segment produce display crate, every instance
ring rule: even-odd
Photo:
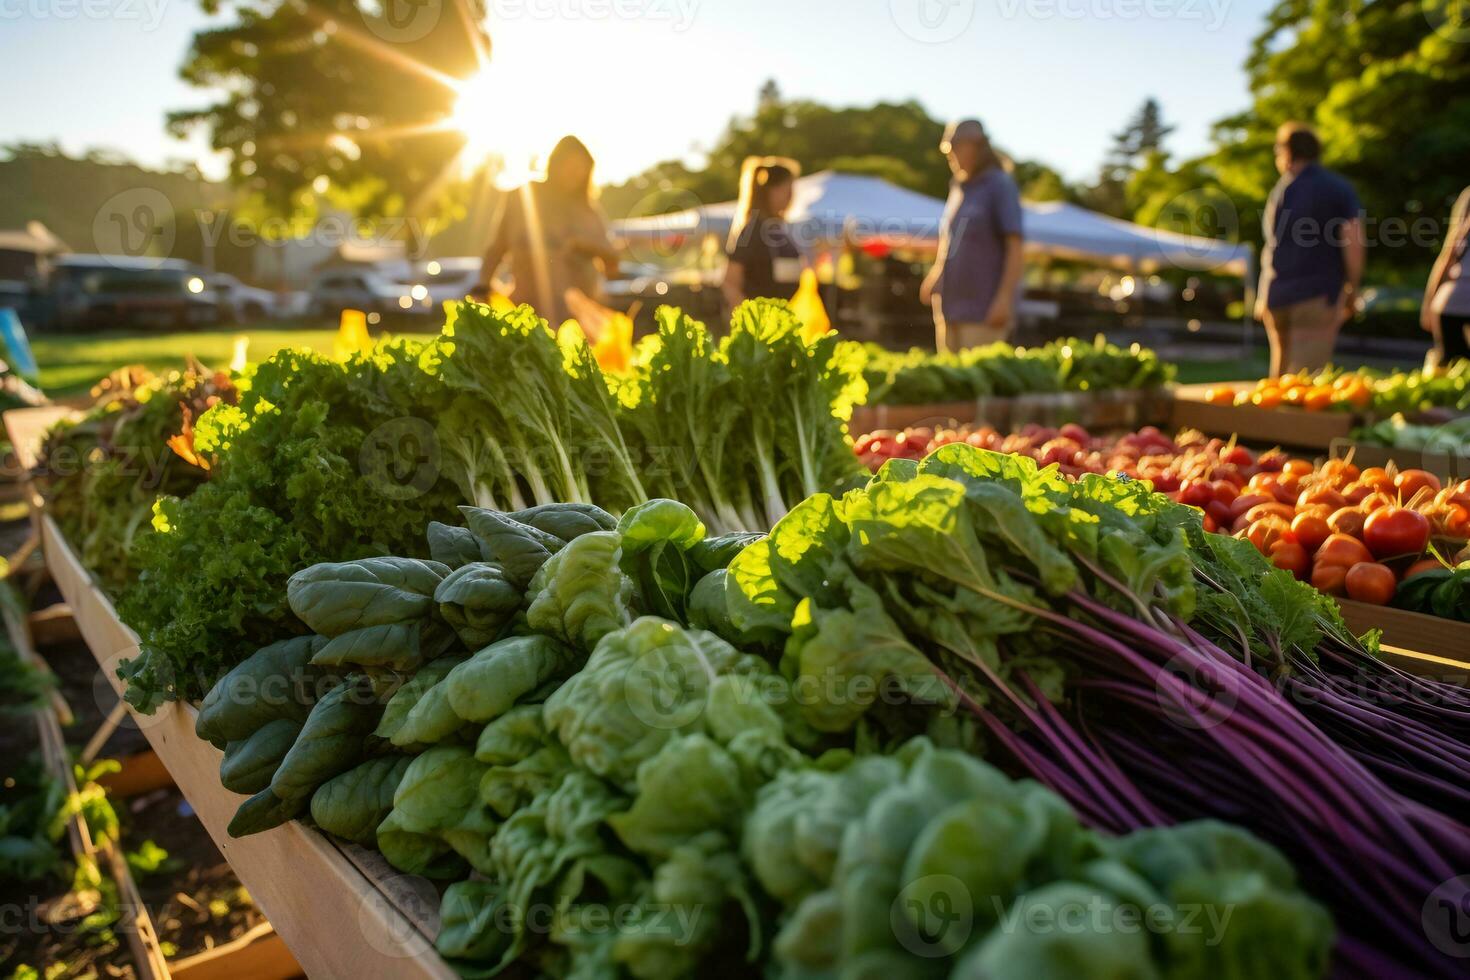
[[[1176,386],[1169,421],[1171,429],[1191,428],[1216,436],[1234,436],[1247,443],[1325,451],[1337,443],[1348,439],[1352,431],[1361,421],[1355,414],[1336,410],[1312,412],[1290,408],[1265,409],[1254,406],[1229,406],[1212,404],[1206,400],[1207,393],[1218,384]],[[1239,382],[1236,387],[1251,383]]]
[[[1012,397],[985,397],[963,401],[914,405],[867,405],[855,407],[849,428],[854,436],[879,429],[901,429],[922,425],[989,424],[1001,431],[1012,431],[1028,422],[1053,427],[1074,421],[1088,429],[1132,429],[1147,424],[1160,424],[1168,420],[1172,397],[1166,389],[1116,389],[1107,391],[1042,393]]]
[[[230,838],[225,829],[243,798],[223,789],[218,778],[222,752],[194,735],[196,710],[188,704],[168,703],[151,717],[130,713],[221,852],[309,977],[371,978],[388,977],[430,980],[452,980],[456,975],[434,951],[432,941],[438,930],[438,894],[427,880],[395,872],[376,852],[329,838],[296,821],[270,831],[240,839]],[[137,655],[139,637],[119,619],[111,601],[97,586],[51,518],[43,514],[40,525],[46,563],[102,673],[119,694],[124,684],[115,676],[118,661]]]
[[[1397,665],[1414,672],[1470,684],[1470,624],[1412,611],[1363,603],[1348,599],[1340,599],[1339,603],[1345,622],[1354,633],[1360,635],[1374,629],[1382,631],[1381,641]]]
[[[1433,474],[1445,482],[1457,482],[1470,478],[1470,457],[1395,447],[1357,443],[1348,438],[1333,443],[1328,452],[1335,458],[1346,458],[1350,452],[1353,460],[1360,467],[1385,466],[1391,461],[1400,469],[1423,469]]]

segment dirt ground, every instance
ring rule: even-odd
[[[121,849],[136,859],[133,874],[168,959],[177,960],[231,941],[264,920],[180,793],[171,786],[111,802],[119,821]],[[0,977],[87,978],[136,976],[126,934],[128,917],[119,918],[104,894],[89,889],[73,892],[69,852],[67,868],[38,881],[0,880]],[[85,645],[79,639],[40,649],[76,719],[63,733],[69,746],[79,753],[117,701]],[[0,831],[5,807],[14,804],[39,762],[37,729],[32,715],[0,709]],[[105,745],[100,758],[122,759],[149,749],[140,731],[124,723]],[[0,554],[12,554],[28,530],[24,520],[0,525]],[[29,604],[34,610],[60,600],[49,582],[41,585]],[[27,582],[24,569],[11,581]],[[65,836],[57,846],[67,851]]]

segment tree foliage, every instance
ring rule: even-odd
[[[213,148],[229,153],[231,181],[247,190],[267,214],[298,214],[314,181],[325,176],[334,190],[333,206],[367,217],[403,214],[433,192],[463,145],[465,137],[449,128],[420,132],[451,114],[456,94],[446,79],[468,77],[477,66],[476,51],[486,49],[481,0],[468,0],[462,17],[459,3],[407,7],[360,0],[200,0],[207,14],[230,8],[235,22],[196,33],[180,73],[186,82],[219,95],[209,104],[170,112],[167,126],[178,136],[203,127]]]

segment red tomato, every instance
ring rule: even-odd
[[[1209,533],[1214,533],[1218,531],[1220,526],[1207,511],[1203,516],[1202,521],[1203,530]]]
[[[1211,500],[1204,507],[1205,513],[1212,518],[1215,524],[1220,527],[1229,527],[1233,522],[1234,516],[1231,512],[1229,505],[1219,500]]]
[[[1401,500],[1408,501],[1420,490],[1427,487],[1432,491],[1437,493],[1441,488],[1441,482],[1434,474],[1418,469],[1411,469],[1400,472],[1393,480],[1393,484]]]
[[[1377,605],[1386,605],[1392,600],[1397,584],[1394,574],[1387,566],[1372,562],[1361,562],[1354,565],[1346,572],[1344,583],[1348,596],[1354,600]]]
[[[1259,504],[1274,502],[1274,497],[1263,493],[1252,492],[1240,494],[1230,504],[1232,515],[1238,517],[1244,514],[1253,507]]]
[[[1286,461],[1285,455],[1278,450],[1271,450],[1261,454],[1256,461],[1258,468],[1264,472],[1278,472],[1282,470]]]
[[[1347,504],[1356,505],[1376,492],[1380,492],[1376,485],[1361,480],[1348,485],[1342,490],[1342,494]]]
[[[1215,479],[1210,486],[1215,499],[1227,505],[1231,504],[1239,495],[1239,486],[1227,480]]]
[[[1332,532],[1325,518],[1315,513],[1299,513],[1292,522],[1291,527],[1301,545],[1310,553],[1314,553],[1322,544]]]
[[[1291,572],[1298,579],[1306,579],[1310,562],[1307,550],[1297,541],[1281,538],[1270,544],[1268,556],[1274,566]]]
[[[1442,570],[1447,567],[1437,560],[1432,558],[1426,558],[1415,562],[1405,571],[1403,578],[1406,580],[1418,574]]]
[[[1207,482],[1194,480],[1186,480],[1179,486],[1178,502],[1188,505],[1202,507],[1214,497],[1211,487]]]
[[[1358,539],[1339,533],[1332,533],[1314,553],[1314,561],[1318,564],[1334,564],[1349,567],[1355,564],[1372,561],[1372,555],[1368,548]]]
[[[1318,564],[1314,565],[1311,571],[1310,580],[1311,585],[1319,591],[1331,595],[1340,596],[1344,594],[1345,588],[1345,577],[1348,570],[1346,566],[1331,564]]]
[[[1250,450],[1238,445],[1222,453],[1220,458],[1222,462],[1239,466],[1248,466],[1257,462]]]
[[[1363,531],[1363,541],[1377,558],[1416,557],[1422,554],[1428,542],[1430,530],[1429,520],[1421,514],[1411,509],[1393,506],[1385,506],[1373,511],[1366,519]]]

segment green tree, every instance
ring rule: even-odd
[[[1122,130],[1113,136],[1113,142],[1102,165],[1097,181],[1082,192],[1082,202],[1095,210],[1118,217],[1127,217],[1134,211],[1134,202],[1128,192],[1129,182],[1137,170],[1155,157],[1164,158],[1163,142],[1176,128],[1164,122],[1160,104],[1154,97],[1148,97]]]
[[[1161,203],[1193,191],[1230,204],[1243,240],[1259,243],[1261,210],[1277,176],[1272,159],[1273,134],[1281,123],[1295,119],[1315,125],[1324,141],[1324,161],[1354,182],[1367,214],[1370,246],[1367,274],[1377,279],[1418,279],[1431,260],[1453,200],[1470,177],[1470,25],[1464,0],[1277,0],[1245,63],[1253,101],[1247,110],[1216,123],[1211,152],[1164,175],[1153,174],[1135,217],[1145,221],[1167,209]]]
[[[858,107],[832,107],[808,100],[784,100],[775,82],[767,81],[759,91],[753,115],[733,119],[707,153],[704,167],[696,169],[681,161],[664,161],[626,182],[604,189],[603,205],[612,217],[654,214],[729,200],[735,197],[741,163],[749,155],[779,155],[797,159],[806,174],[826,170],[877,176],[894,184],[936,197],[946,196],[951,174],[939,147],[945,126],[914,101]],[[1017,163],[1017,178],[1024,192],[1037,199],[1059,199],[1071,196],[1064,180],[1052,169],[1041,164]]]
[[[432,5],[364,0],[200,0],[210,15],[229,7],[235,22],[196,33],[180,73],[185,82],[221,95],[208,105],[170,112],[168,128],[179,136],[203,127],[213,148],[229,154],[231,181],[248,192],[253,203],[269,215],[299,215],[316,200],[309,188],[328,186],[332,206],[369,218],[422,212],[437,202],[465,138],[443,124],[453,110],[457,92],[448,81],[472,75],[489,43],[479,26],[484,12],[481,0]]]

